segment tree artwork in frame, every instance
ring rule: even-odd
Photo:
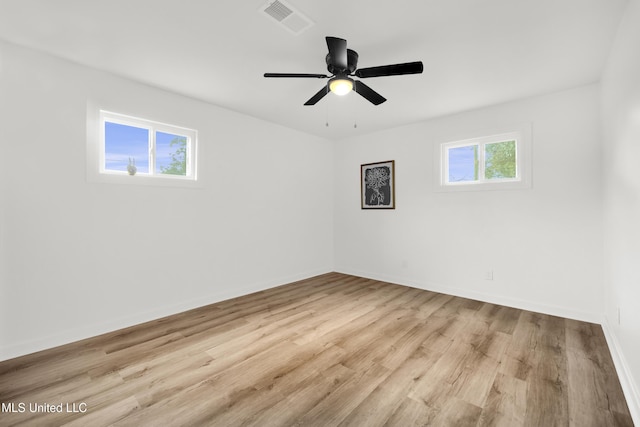
[[[395,209],[395,189],[394,160],[361,165],[361,197],[362,209]]]

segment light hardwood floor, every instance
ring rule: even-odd
[[[337,273],[333,273],[222,302],[79,342],[0,363],[0,401],[6,406],[0,416],[0,425],[157,426],[179,425],[348,426],[629,426],[633,424],[600,326]],[[63,413],[31,413],[30,404],[63,404]],[[6,412],[12,402],[16,412]]]

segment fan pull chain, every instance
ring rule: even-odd
[[[326,114],[326,118],[325,125],[327,127],[329,127],[329,116],[328,107],[328,103],[324,104],[326,105],[326,109],[325,110]]]

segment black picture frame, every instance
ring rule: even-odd
[[[361,209],[395,209],[395,160],[390,160],[381,162],[361,164]]]

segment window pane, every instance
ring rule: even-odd
[[[138,173],[149,173],[149,131],[146,129],[109,122],[105,122],[105,170],[120,171],[126,171],[130,161],[135,164]]]
[[[187,148],[187,137],[163,132],[156,132],[156,173],[186,176],[187,172],[187,158],[186,154]]]
[[[478,181],[478,145],[471,145],[471,146],[467,146],[451,148],[448,149],[448,182]]]
[[[485,145],[485,175],[486,179],[495,179],[516,178],[516,141],[505,141],[503,142],[491,143]]]

